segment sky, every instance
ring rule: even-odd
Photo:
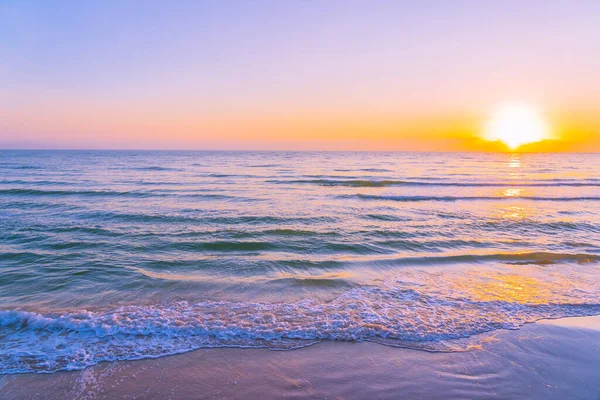
[[[503,149],[501,144],[484,141],[482,130],[496,108],[511,102],[527,103],[538,110],[551,128],[550,140],[528,147],[534,150],[600,151],[600,0],[549,1],[334,1],[265,1],[45,0],[0,0],[0,148],[171,149],[484,151]]]

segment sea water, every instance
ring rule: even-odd
[[[432,351],[469,351],[479,336],[501,329],[515,329],[540,319],[600,314],[600,154],[397,153],[338,152],[0,151],[0,373],[47,372],[78,369],[101,362],[164,356],[207,347],[264,347],[277,350],[295,349],[322,341],[368,341]]]

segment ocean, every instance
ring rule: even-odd
[[[0,374],[39,373],[81,369],[99,362],[161,357],[202,348],[234,347],[290,350],[326,341],[370,341],[385,345],[439,352],[466,352],[498,330],[516,329],[541,319],[600,315],[600,154],[515,154],[459,153],[127,151],[4,151],[0,151]]]

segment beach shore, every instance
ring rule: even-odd
[[[436,353],[385,346],[373,343],[326,342],[294,351],[272,351],[264,349],[237,349],[233,348],[203,349],[183,354],[161,358],[100,364],[81,371],[0,376],[0,391],[2,399],[65,399],[116,398],[161,399],[236,398],[240,399],[289,397],[294,398],[358,399],[365,398],[438,398],[451,399],[478,398],[589,399],[600,399],[600,316],[541,321],[514,331],[501,330],[486,336],[480,346],[466,352]]]

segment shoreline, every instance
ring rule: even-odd
[[[324,342],[291,351],[273,351],[266,349],[220,348],[204,349],[159,358],[130,361],[104,362],[80,371],[66,371],[49,374],[0,375],[0,390],[7,399],[124,398],[162,399],[167,398],[272,398],[284,397],[305,398],[515,398],[553,399],[566,398],[596,399],[600,394],[600,383],[595,372],[600,369],[600,316],[543,320],[524,326],[517,330],[498,330],[485,337],[479,348],[463,352],[434,352],[387,346],[369,342]]]

